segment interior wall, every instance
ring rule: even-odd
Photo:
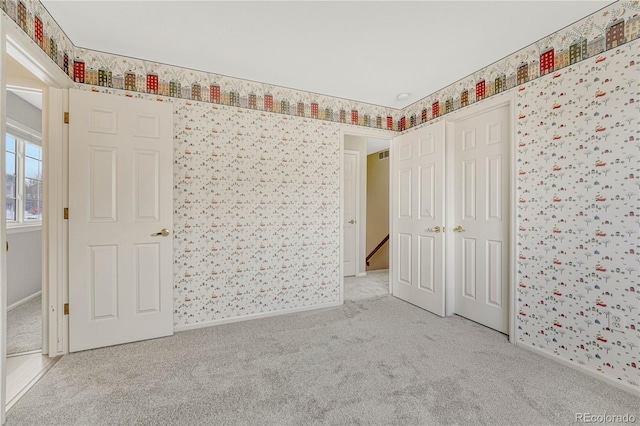
[[[8,117],[25,125],[29,128],[42,133],[42,111],[11,92],[7,92],[7,105]]]
[[[389,233],[389,184],[390,162],[389,158],[378,160],[378,152],[367,156],[367,217],[366,250],[365,256],[369,254]],[[389,243],[387,242],[371,259],[367,270],[389,269]]]
[[[516,110],[518,185],[518,266],[518,341],[626,384],[639,386],[638,346],[640,342],[639,300],[640,294],[638,231],[640,212],[640,176],[638,165],[640,142],[640,95],[638,51],[640,42],[635,41],[565,69],[559,76],[550,75],[529,83],[516,95]],[[621,319],[620,329],[614,329],[614,316]]]
[[[362,274],[366,273],[366,263],[365,259],[367,254],[365,254],[367,230],[367,175],[367,145],[368,141],[367,137],[348,135],[344,135],[344,149],[356,151],[360,152],[360,173],[359,178],[360,182],[359,211],[358,225],[359,237],[359,251],[357,261],[357,273]]]
[[[7,240],[9,247],[7,254],[7,305],[10,306],[42,290],[42,243],[41,226],[32,229],[16,231],[9,228],[7,232]],[[13,93],[7,92],[7,117],[13,120],[26,125],[35,130],[41,131],[42,123],[42,112]]]
[[[350,127],[331,122],[200,102],[144,95],[139,97],[172,103],[174,110],[174,324],[179,330],[265,314],[282,313],[293,310],[335,305],[339,304],[340,188],[340,130],[347,131]],[[101,92],[125,96],[127,92],[104,88]],[[378,129],[380,139],[390,138],[393,133]],[[94,91],[94,87],[78,84],[78,89]]]
[[[41,245],[42,237],[41,230],[39,229],[27,232],[15,233],[8,229],[7,241],[9,244],[9,250],[7,253],[7,306],[11,306],[41,291],[42,287],[42,266]]]

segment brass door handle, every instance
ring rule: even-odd
[[[455,233],[456,232],[465,232],[465,229],[461,227],[463,226],[458,225],[458,226],[453,229]]]
[[[433,228],[427,228],[427,231],[432,232],[439,233],[441,232],[441,228],[438,226],[437,226]]]
[[[355,224],[356,222],[356,221],[352,219],[353,220],[351,220],[347,223],[351,224]]]
[[[154,237],[156,236],[168,237],[166,236],[168,236],[170,232],[166,229],[162,229],[161,231],[150,235]]]

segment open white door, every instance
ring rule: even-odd
[[[69,346],[70,352],[171,335],[173,331],[172,268],[172,199],[173,171],[172,167],[173,117],[171,105],[156,102],[70,89],[69,168]]]
[[[391,246],[391,278],[393,295],[442,317],[445,313],[444,284],[444,197],[444,135],[445,123],[441,121],[403,135],[393,139],[391,147],[391,189],[390,193],[392,213]]]
[[[344,261],[343,276],[355,276],[357,273],[358,255],[358,229],[357,220],[359,214],[357,205],[360,197],[359,192],[360,155],[358,151],[354,151],[344,150],[344,157],[344,231],[343,235],[344,257]]]

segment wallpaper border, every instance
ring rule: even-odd
[[[39,47],[76,83],[170,97],[200,101],[289,115],[401,132],[507,90],[517,87],[550,73],[558,73],[562,69],[634,40],[640,36],[640,1],[618,1],[487,66],[402,109],[397,109],[232,77],[82,48],[75,46],[41,3],[37,0],[0,0],[0,6]]]

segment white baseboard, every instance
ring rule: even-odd
[[[625,383],[613,378],[589,369],[584,366],[548,353],[535,346],[520,342],[516,342],[516,346],[521,347],[541,355],[547,358],[555,361],[580,372],[588,375],[636,396],[640,395],[640,387],[634,387],[633,385]]]
[[[35,293],[22,299],[23,300],[18,301],[7,307],[7,311],[10,311],[31,300],[41,295],[42,291],[39,291]]]
[[[258,319],[307,311],[340,306],[342,304],[338,301],[335,302],[301,307],[275,311],[248,315],[238,317],[215,320],[195,324],[176,326],[174,326],[174,332],[179,332],[203,328],[220,325],[238,322]]]
[[[357,273],[356,276],[357,277],[365,277],[367,274],[367,272],[359,272],[361,273]]]

